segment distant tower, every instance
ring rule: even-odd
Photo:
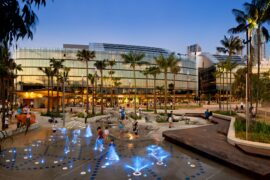
[[[199,52],[200,54],[202,50],[200,46],[201,45],[195,44],[193,45],[191,45],[187,47],[187,54],[188,56],[192,56],[195,55],[195,56],[199,54]]]
[[[258,61],[258,44],[257,33],[255,30],[253,33],[252,39],[252,43],[254,50],[254,63],[256,63],[257,65]],[[261,36],[261,47],[260,51],[261,61],[263,61],[266,57],[266,44],[264,36],[262,35]],[[261,31],[261,35],[262,33]]]

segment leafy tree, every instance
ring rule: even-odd
[[[48,81],[47,90],[48,95],[47,93],[48,99],[47,110],[47,114],[51,113],[50,112],[50,103],[51,105],[50,101],[51,97],[50,99],[50,92],[51,82],[52,84],[51,79],[52,75],[53,77],[54,71],[53,73],[53,69],[50,65],[50,67],[39,67],[38,70],[42,71],[47,77]]]
[[[238,37],[230,36],[229,38],[225,36],[224,35],[224,39],[220,41],[222,46],[223,47],[217,47],[217,49],[218,51],[223,53],[226,54],[228,53],[228,57],[226,61],[221,63],[226,73],[226,78],[228,81],[228,77],[227,76],[229,71],[230,75],[230,88],[231,86],[231,74],[232,70],[238,65],[234,62],[232,62],[232,55],[238,54],[236,53],[240,51],[243,49],[242,40]],[[227,95],[227,111],[228,109],[228,97]],[[226,93],[228,96],[228,91],[226,89]],[[231,88],[230,90],[230,95],[231,93]],[[231,97],[230,99],[230,104],[231,102]]]
[[[174,86],[173,93],[173,107],[175,110],[176,98],[176,94],[175,96],[176,88],[176,75],[181,71],[181,67],[179,66],[175,66],[171,68],[171,72],[172,72],[174,76],[173,81]]]
[[[154,112],[156,115],[157,111],[156,102],[157,101],[156,92],[156,79],[157,75],[161,73],[160,68],[155,66],[151,66],[150,68],[149,66],[149,74],[153,76],[154,80]]]
[[[171,53],[168,57],[164,57],[162,54],[158,57],[155,58],[155,61],[157,65],[162,71],[163,72],[165,77],[164,81],[165,85],[164,83],[165,90],[164,95],[165,113],[167,113],[167,94],[168,82],[167,84],[168,80],[167,77],[169,69],[170,69],[177,65],[178,61],[177,61],[175,56],[174,53]]]
[[[100,71],[101,87],[101,113],[102,115],[104,110],[103,95],[103,77],[104,79],[103,74],[103,70],[105,70],[107,66],[107,60],[103,60],[101,61],[96,61],[94,64],[95,67]]]
[[[135,91],[134,96],[134,111],[136,115],[137,106],[136,108],[136,105],[137,94],[136,77],[136,67],[139,66],[144,65],[149,63],[145,61],[143,61],[143,59],[145,56],[145,54],[144,53],[134,52],[130,52],[127,54],[121,54],[122,59],[124,60],[124,64],[129,64],[133,71],[134,87]]]
[[[146,77],[146,86],[145,97],[147,101],[146,107],[148,111],[149,110],[149,106],[148,91],[148,81],[150,72],[149,68],[146,68],[140,72]]]
[[[115,73],[115,71],[113,71],[113,66],[117,65],[116,64],[116,63],[115,59],[111,60],[107,60],[107,63],[110,68],[109,74],[110,76],[111,82],[112,80],[112,85],[110,90],[111,92],[111,107],[113,107],[113,103],[114,105],[113,100],[113,76]]]
[[[88,74],[87,78],[89,79],[92,86],[92,115],[95,115],[95,102],[94,104],[95,98],[95,92],[96,94],[95,89],[95,82],[97,78],[97,74],[96,73],[94,74]]]
[[[88,67],[88,62],[92,60],[96,57],[95,55],[95,51],[93,51],[82,49],[84,50],[80,50],[77,52],[77,56],[78,60],[79,60],[86,63],[86,77],[88,76],[89,72],[87,71],[89,70]],[[89,85],[89,80],[90,79],[86,78],[87,79],[86,82],[87,89],[86,94],[86,103],[87,103],[86,108],[86,112],[88,115],[89,111],[89,93],[88,89]]]
[[[60,79],[60,69],[63,69],[64,67],[64,65],[63,64],[65,60],[61,59],[62,60],[58,60],[53,58],[51,59],[50,60],[50,66],[54,69],[57,81],[57,113],[59,113],[59,93],[60,81],[59,77]]]
[[[38,9],[40,6],[45,6],[46,4],[46,0],[2,0],[0,3],[0,20],[1,24],[0,33],[0,44],[4,45],[6,47],[21,38],[23,38],[22,39],[26,37],[32,39],[33,37],[33,29],[34,29],[38,19],[34,11],[33,5],[34,7],[35,5]]]
[[[0,98],[2,106],[2,129],[4,129],[4,123],[6,111],[6,104],[8,101],[11,102],[13,101],[14,89],[14,79],[16,78],[15,71],[20,71],[22,70],[21,65],[17,65],[14,60],[10,56],[10,54],[7,48],[0,47]]]

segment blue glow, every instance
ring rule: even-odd
[[[77,135],[78,137],[77,133],[73,132],[72,141],[73,144],[76,144],[77,142]]]
[[[120,159],[116,151],[115,146],[109,146],[108,153],[107,157],[105,158],[111,161],[119,161]]]
[[[66,136],[66,140],[64,150],[65,155],[66,154],[70,152],[69,143],[69,138],[70,137]]]
[[[131,165],[126,165],[125,167],[134,171],[133,175],[137,176],[141,175],[141,171],[146,168],[150,166],[151,164],[151,162],[141,157],[136,157],[132,159],[133,164]]]
[[[88,124],[85,132],[85,137],[88,138],[92,136],[92,130],[91,132],[90,124]]]
[[[170,154],[161,147],[160,146],[152,145],[148,147],[147,148],[148,152],[149,150],[149,155],[153,157],[157,160],[157,165],[163,165],[163,163],[164,159],[168,157]]]
[[[61,132],[62,134],[66,134],[67,130],[66,128],[61,128]]]
[[[97,139],[95,143],[94,150],[104,151],[102,150],[106,149],[104,147],[104,140],[102,139]]]
[[[45,160],[43,159],[41,159],[40,163],[43,164],[45,163]]]

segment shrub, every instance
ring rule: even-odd
[[[237,115],[236,112],[232,111],[231,112],[229,111],[213,111],[213,113],[224,115],[229,116],[236,116]]]
[[[168,122],[166,117],[164,116],[157,116],[156,121],[158,123],[167,123]]]
[[[59,118],[60,116],[60,118],[63,117],[61,113],[53,112],[48,112],[50,113],[45,112],[41,112],[41,116],[46,116]]]

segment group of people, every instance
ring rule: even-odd
[[[108,127],[105,127],[104,133],[101,127],[100,126],[97,128],[97,132],[96,147],[94,147],[98,150],[102,151],[104,148],[104,143],[109,141],[109,139],[110,139],[109,147],[111,146],[115,146],[114,141],[114,140],[115,139],[111,138],[108,137],[110,136],[109,129]]]

